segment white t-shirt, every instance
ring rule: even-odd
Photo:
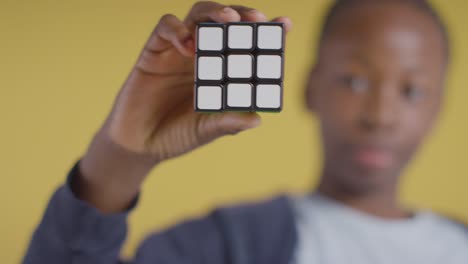
[[[314,194],[310,196],[291,198],[296,217],[296,225],[298,233],[298,242],[294,257],[293,264],[342,264],[346,263],[355,264],[430,264],[434,263],[447,264],[468,264],[468,234],[464,228],[447,219],[430,212],[419,212],[414,217],[407,219],[392,220],[376,217],[346,206],[334,200],[318,194]]]

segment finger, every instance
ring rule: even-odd
[[[201,114],[198,126],[198,132],[201,142],[208,142],[219,137],[227,135],[233,135],[246,130],[254,128],[260,125],[261,121],[260,116],[256,113],[242,113],[226,112],[228,113],[214,114]]]
[[[171,14],[167,14],[163,16],[153,32],[147,44],[146,48],[153,52],[160,52],[175,46],[178,51],[182,54],[186,56],[192,56],[194,53],[194,42],[192,34],[185,25],[175,16]]]
[[[265,14],[253,8],[237,5],[231,5],[230,7],[237,11],[240,15],[241,17],[241,21],[256,22],[268,22],[267,18]]]
[[[285,31],[288,32],[292,29],[293,24],[290,18],[286,17],[278,17],[274,19],[273,18],[272,22],[276,22],[283,23],[285,28]]]
[[[194,5],[184,21],[189,30],[193,31],[198,23],[203,22],[217,22],[221,23],[234,22],[239,22],[241,18],[238,12],[232,8],[218,3],[207,1],[199,2]]]

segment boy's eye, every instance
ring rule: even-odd
[[[402,94],[407,100],[412,101],[418,101],[423,99],[425,95],[426,94],[424,89],[421,87],[414,85],[410,84],[406,84],[402,92]]]
[[[358,94],[366,92],[369,88],[369,82],[366,78],[360,77],[353,75],[344,75],[339,78],[340,84],[341,82],[342,87],[349,89],[353,92]]]

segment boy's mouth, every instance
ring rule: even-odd
[[[388,148],[377,146],[360,146],[353,150],[352,156],[352,160],[358,164],[361,167],[372,170],[377,170],[389,168],[393,165],[395,161],[395,157],[392,152]]]

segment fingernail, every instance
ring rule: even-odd
[[[228,13],[232,11],[233,9],[229,7],[224,7],[222,10],[223,13]]]

